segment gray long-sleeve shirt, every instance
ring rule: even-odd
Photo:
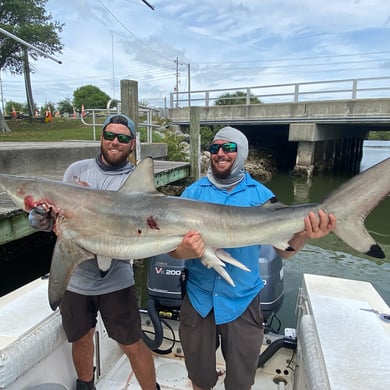
[[[73,292],[85,295],[99,295],[109,293],[115,291],[134,285],[134,275],[130,262],[119,260],[112,260],[111,266],[106,274],[102,274],[98,266],[96,258],[80,263],[73,272],[70,280],[67,289]],[[130,174],[134,168],[130,163],[118,169],[114,169],[110,170],[99,165],[97,159],[86,159],[74,163],[69,166],[66,171],[63,178],[63,182],[86,182],[92,188],[104,190],[118,190]],[[95,221],[91,221],[92,226]]]

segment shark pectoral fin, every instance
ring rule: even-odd
[[[250,270],[243,264],[234,258],[228,253],[222,249],[220,248],[219,248],[215,250],[215,255],[221,260],[228,263],[233,265],[241,269],[249,272]]]
[[[84,250],[69,240],[57,239],[54,250],[50,268],[48,291],[49,301],[50,307],[54,310],[58,307],[73,271],[78,264],[87,259],[93,258],[92,254]]]
[[[333,233],[352,248],[371,257],[383,259],[385,255],[383,251],[366,229],[362,221],[360,219],[359,221],[355,221],[347,223],[344,221],[337,221],[337,225]]]

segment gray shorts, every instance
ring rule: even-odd
[[[215,386],[218,378],[216,370],[216,350],[220,342],[222,352],[226,363],[225,390],[247,390],[253,385],[260,351],[264,336],[263,319],[260,304],[259,294],[251,303],[243,314],[234,321],[220,325],[215,324],[213,310],[207,317],[203,319],[194,309],[186,295],[183,301],[180,312],[180,337],[183,348],[188,375],[192,382],[200,388],[209,389]]]
[[[84,336],[90,329],[95,327],[97,322],[97,313],[99,311],[109,336],[121,344],[125,345],[129,345],[134,343],[142,337],[141,328],[141,323],[135,286],[132,286],[121,290],[106,294],[95,296],[87,296],[79,294],[66,290],[62,299],[60,306],[63,326],[69,342],[73,342]]]

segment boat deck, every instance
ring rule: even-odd
[[[293,390],[293,370],[284,367],[284,372],[289,372],[288,376],[282,373],[278,374],[281,367],[280,363],[289,361],[292,356],[292,352],[287,350],[280,350],[273,361],[271,360],[264,369],[258,369],[254,384],[251,389],[254,390]],[[184,362],[184,358],[180,356],[174,356],[166,357],[155,355],[154,358],[157,380],[162,390],[166,389],[187,390],[192,389],[191,383],[187,376],[187,372]],[[96,390],[141,390],[141,389],[129,365],[127,357],[123,355],[116,364],[105,377],[99,380],[96,386]],[[217,364],[217,369],[221,374],[215,387],[212,388],[215,390],[224,390],[225,369],[225,365],[221,357]]]
[[[48,305],[47,290],[48,286],[47,279],[38,279],[0,298],[0,354],[1,358],[0,373],[0,387],[9,390],[28,389],[32,386],[45,383],[59,383],[69,389],[74,386],[76,375],[72,364],[70,345],[66,340],[62,327],[59,311],[52,312]],[[97,367],[96,376],[96,390],[141,390],[127,358],[120,350],[116,342],[109,338],[99,316],[96,328],[95,347],[95,363]],[[184,363],[184,358],[178,334],[178,320],[164,320],[168,325],[163,325],[164,341],[158,349],[165,352],[171,350],[166,354],[154,354],[157,378],[162,390],[168,389],[187,390],[192,389]],[[281,348],[262,368],[257,370],[256,381],[253,390],[292,390],[294,373],[293,350]],[[217,351],[217,369],[221,374],[214,390],[224,390],[223,384],[225,365],[220,350]],[[143,331],[152,332],[149,315],[142,313],[141,317]],[[267,335],[262,348],[264,348],[281,335]],[[61,370],[57,369],[61,364]]]

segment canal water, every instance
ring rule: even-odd
[[[382,260],[374,259],[356,252],[345,244],[333,234],[319,240],[313,240],[294,256],[284,261],[284,270],[285,280],[284,285],[285,299],[282,307],[278,315],[282,323],[282,327],[295,327],[295,306],[297,295],[297,289],[301,285],[303,274],[306,273],[361,280],[369,282],[376,288],[388,305],[390,304],[390,196],[387,196],[367,218],[365,224],[368,230],[385,252],[386,258]],[[278,174],[268,185],[279,198],[283,202],[287,204],[295,204],[321,201],[324,197],[349,177],[341,175],[324,175],[316,176],[310,181],[300,181],[284,174]],[[361,166],[361,171],[385,159],[390,157],[390,141],[365,141]],[[384,175],[389,175],[390,172],[383,172]]]
[[[285,297],[283,305],[278,315],[282,324],[281,329],[288,327],[295,327],[295,304],[297,296],[297,289],[301,285],[303,273],[317,274],[361,280],[371,282],[390,306],[390,227],[389,223],[390,209],[390,197],[388,196],[368,217],[366,221],[367,228],[383,249],[387,258],[383,260],[372,259],[355,252],[332,234],[320,240],[314,240],[296,255],[288,260],[284,260],[284,287]],[[48,272],[52,250],[55,240],[54,235],[49,233],[38,233],[5,247],[0,247],[0,264],[2,268],[0,279],[0,296]],[[344,175],[324,175],[316,176],[309,181],[297,179],[287,174],[278,174],[267,184],[284,204],[295,204],[321,201],[331,191],[349,178]],[[361,170],[365,170],[376,163],[390,157],[390,141],[365,141],[361,166]],[[147,265],[137,271],[137,289],[145,294]]]

